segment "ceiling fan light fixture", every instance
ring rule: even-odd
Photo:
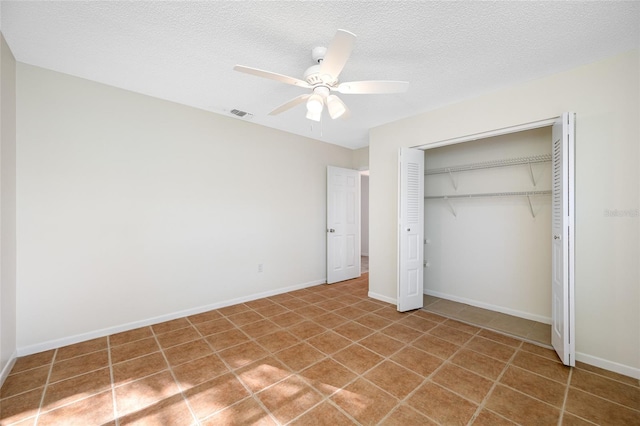
[[[324,105],[322,96],[321,96],[317,94],[312,94],[309,98],[307,102],[307,107],[308,113],[319,114],[322,112],[323,108]]]
[[[346,112],[346,108],[343,102],[338,96],[334,95],[327,96],[327,108],[330,115],[332,119],[336,119],[342,116]]]
[[[322,109],[318,112],[307,111],[306,118],[307,118],[314,121],[320,122],[322,113]]]

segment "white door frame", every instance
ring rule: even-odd
[[[543,127],[549,127],[556,123],[560,116],[512,126],[504,128],[457,137],[412,147],[412,148],[425,150],[455,144],[478,140],[529,130],[531,130]]]
[[[574,222],[575,215],[573,198],[575,193],[574,164],[571,163],[569,177],[566,183],[569,189],[571,201],[570,226],[572,231],[568,236],[566,244],[570,244],[570,249],[566,251],[566,257],[563,262],[568,265],[567,267],[569,272],[567,281],[568,291],[566,300],[567,306],[564,306],[567,312],[566,320],[568,323],[567,333],[569,333],[569,337],[563,341],[570,343],[555,349],[564,363],[568,365],[575,365],[575,309],[574,290],[575,284],[574,280],[575,250],[574,238],[575,230]],[[473,141],[497,136],[545,127],[551,127],[564,117],[571,113],[562,114],[564,115],[541,120],[484,132],[452,138],[412,147],[412,148],[424,150],[455,144]],[[571,150],[571,161],[574,161],[573,154],[574,148],[572,144],[569,149]],[[398,292],[398,301],[400,298],[400,293]],[[553,301],[550,302],[553,310]],[[572,139],[571,144],[575,143]],[[399,287],[403,284],[399,283]],[[398,267],[400,270],[400,263]]]

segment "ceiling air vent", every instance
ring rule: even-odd
[[[237,109],[233,109],[229,112],[232,114],[237,116],[241,118],[247,119],[251,119],[253,116],[253,114],[243,111]]]

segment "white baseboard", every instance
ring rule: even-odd
[[[395,305],[397,305],[397,301],[395,298],[391,298],[377,293],[371,292],[368,292],[368,297]]]
[[[13,352],[13,353],[6,364],[4,366],[0,372],[0,386],[1,388],[4,383],[4,382],[10,373],[15,363],[18,356],[18,354],[17,350]]]
[[[175,312],[115,326],[44,342],[32,345],[21,347],[17,349],[17,355],[22,356],[29,355],[101,337],[138,328],[197,314],[224,307],[259,299],[310,287],[326,283],[326,279],[320,279],[318,280],[254,294],[194,308]]]
[[[579,352],[576,352],[576,360],[597,367],[617,373],[634,378],[640,380],[640,368],[637,368],[621,364]]]
[[[467,304],[473,306],[498,312],[546,324],[551,324],[551,318],[503,307],[482,302],[435,291],[425,289],[424,294],[457,302]]]

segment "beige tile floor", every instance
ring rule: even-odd
[[[640,386],[638,380],[582,364],[573,369],[561,365],[552,350],[422,310],[399,314],[394,306],[368,298],[368,277],[331,285],[322,285],[195,315],[20,358],[0,390],[0,425],[232,425],[377,425],[501,425],[524,424],[545,425],[640,424]]]
[[[467,323],[495,330],[504,333],[551,348],[551,326],[546,324],[476,307],[461,303],[428,295],[424,295],[424,309],[428,311]]]

